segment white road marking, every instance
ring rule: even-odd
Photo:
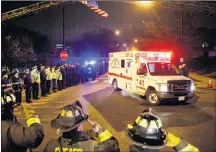
[[[95,83],[99,81],[100,80],[94,80],[96,81],[87,82],[90,83]]]
[[[108,80],[104,80],[103,83],[108,83],[109,81]]]
[[[109,78],[97,78],[100,80],[107,80]]]

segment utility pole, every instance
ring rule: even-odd
[[[62,36],[63,40],[63,51],[65,51],[65,46],[64,33],[64,10],[65,12],[64,8],[64,4],[62,9],[63,21],[62,19],[63,23],[62,28],[63,32],[62,30],[63,34],[63,38]],[[62,61],[62,64],[65,64],[65,61]]]
[[[184,26],[183,28],[184,22],[183,24],[184,21],[183,14],[184,16],[183,11],[182,9],[181,11],[181,42],[183,45],[184,41],[184,37],[183,39],[184,35],[184,31],[183,33],[184,29],[183,30]]]
[[[65,35],[64,30],[64,5],[63,7],[63,11],[62,9],[63,13],[62,12],[63,16],[63,52],[65,50],[65,46],[64,33]]]

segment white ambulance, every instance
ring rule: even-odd
[[[115,91],[119,90],[123,90],[140,95],[146,98],[150,105],[159,105],[161,101],[166,100],[164,101],[172,100],[184,102],[193,97],[194,84],[193,80],[179,74],[171,63],[171,52],[158,52],[130,51],[125,52],[117,52],[109,54],[109,74],[108,78],[109,84],[113,85]]]

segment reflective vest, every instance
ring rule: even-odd
[[[47,69],[45,70],[46,76],[46,80],[52,80],[52,74],[50,70],[51,69]]]
[[[60,70],[58,70],[56,71],[57,79],[58,80],[62,80],[62,74]]]
[[[36,71],[31,71],[32,84],[33,83],[40,83],[40,73]]]
[[[54,69],[52,69],[52,79],[57,79],[57,77],[56,73]]]

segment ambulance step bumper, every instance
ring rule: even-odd
[[[158,94],[161,100],[187,100],[193,97],[194,93],[192,92],[180,92],[182,93],[178,92],[169,92],[163,93],[165,92],[159,92]]]

